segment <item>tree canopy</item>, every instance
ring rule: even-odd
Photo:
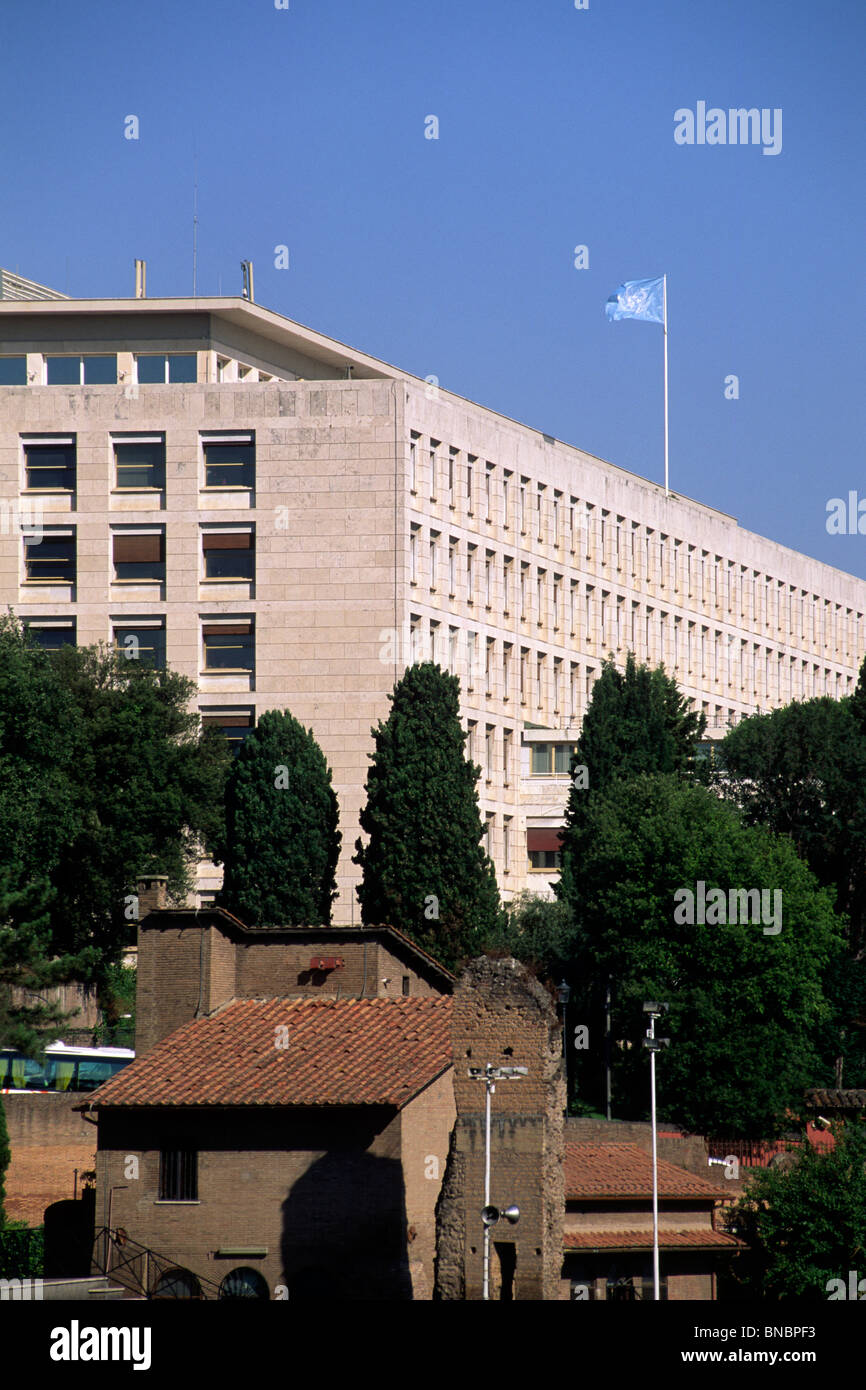
[[[660,1114],[692,1132],[761,1137],[777,1132],[787,1109],[800,1103],[804,1086],[818,1083],[820,1029],[829,1013],[821,982],[829,963],[843,950],[843,937],[829,898],[785,839],[743,824],[736,810],[705,788],[671,774],[614,781],[593,796],[580,823],[565,832],[563,855],[570,868],[566,900],[576,929],[571,981],[578,987],[569,1016],[588,1025],[592,1047],[577,1058],[580,1095],[587,1100],[600,1093],[603,1070],[603,997],[608,980],[613,988],[614,1091],[617,1115],[642,1118],[648,1109],[648,1058],[641,1045],[646,1022],[641,1003],[652,998],[671,1003],[663,1031],[672,1038],[657,1067]],[[709,910],[700,922],[700,887],[723,890],[726,921],[717,923]],[[730,899],[731,890],[749,890],[758,897]],[[692,922],[687,921],[687,893],[693,896]]]
[[[728,1216],[729,1230],[748,1243],[732,1266],[733,1281],[744,1298],[778,1300],[793,1297],[824,1301],[852,1297],[849,1285],[850,1271],[855,1271],[857,1284],[864,1275],[864,1233],[866,1229],[866,1122],[850,1120],[834,1129],[835,1146],[831,1151],[817,1149],[804,1141],[785,1166],[752,1171],[745,1194]],[[856,1288],[853,1297],[863,1298]]]
[[[168,670],[154,670],[107,648],[66,647],[50,655],[35,646],[11,617],[0,620],[0,863],[9,891],[20,891],[41,880],[53,891],[46,907],[48,926],[44,941],[47,957],[76,956],[90,946],[88,978],[95,980],[135,936],[134,901],[137,877],[144,872],[165,872],[171,893],[179,896],[192,888],[194,863],[220,838],[224,782],[231,758],[223,736],[214,730],[201,732],[198,714],[190,707],[194,683]]]
[[[335,873],[340,847],[337,798],[331,783],[331,772],[316,738],[286,711],[264,712],[239,752],[226,786],[226,840],[220,854],[224,861],[224,884],[217,901],[249,925],[277,924],[296,925],[329,924],[336,891]]]
[[[354,860],[364,871],[358,893],[364,923],[392,925],[402,930],[449,967],[480,951],[499,920],[499,900],[492,861],[482,845],[484,833],[475,789],[481,770],[464,757],[465,734],[459,720],[459,680],[429,662],[409,667],[392,692],[390,715],[372,731],[375,745],[366,782],[367,800],[359,821],[368,841],[357,840]]]

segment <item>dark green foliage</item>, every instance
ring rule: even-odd
[[[863,704],[862,677],[857,696],[850,700],[814,699],[741,721],[726,737],[721,748],[726,771],[719,780],[719,791],[740,807],[747,820],[788,836],[817,879],[834,893],[837,912],[847,917],[848,958],[836,962],[827,974],[826,990],[834,1008],[823,1034],[822,1068],[814,1084],[860,1086],[866,1084],[866,730],[858,717]]]
[[[20,890],[10,888],[11,871],[0,869],[0,1047],[15,1047],[34,1057],[42,1057],[45,1042],[58,1035],[59,1026],[68,1016],[42,999],[40,992],[59,984],[83,977],[92,972],[99,960],[96,948],[86,948],[77,954],[52,957],[50,945],[50,910],[53,892],[43,883],[35,882]],[[13,1002],[13,989],[27,991],[24,1002]]]
[[[9,1222],[3,1225],[0,1212],[0,1278],[11,1279],[41,1278],[44,1274],[44,1226],[29,1228],[25,1222]]]
[[[193,864],[220,834],[223,786],[231,756],[219,733],[200,734],[198,714],[188,706],[195,691],[193,683],[169,671],[155,671],[104,648],[65,648],[49,657],[26,638],[13,618],[0,619],[0,862],[8,891],[24,890],[38,880],[51,887],[45,955],[63,957],[89,952],[86,978],[99,984],[106,968],[135,937],[134,896],[139,873],[158,870],[168,875],[170,891],[180,895],[192,885]]]
[[[488,951],[494,954],[506,954],[526,964],[538,978],[550,984],[558,983],[570,967],[573,945],[573,933],[570,914],[566,904],[559,901],[548,901],[525,891],[514,899],[502,913],[500,923],[488,942]]]
[[[701,774],[695,751],[707,725],[704,714],[690,711],[674,680],[660,666],[654,670],[636,663],[633,653],[628,653],[624,672],[619,672],[612,660],[603,662],[581,730],[573,766],[587,768],[587,786],[580,785],[580,779],[573,780],[565,815],[566,829],[579,827],[594,797],[605,793],[614,782],[643,774],[660,773],[697,777]],[[571,862],[564,856],[558,894],[569,895]]]
[[[739,806],[750,823],[762,824],[775,831],[790,836],[799,854],[806,860],[820,882],[834,889],[837,910],[849,917],[852,955],[863,952],[866,921],[866,734],[854,717],[853,701],[825,697],[787,706],[769,713],[744,719],[726,735],[721,750],[725,768],[719,789]]]
[[[837,1144],[832,1152],[817,1150],[803,1142],[791,1166],[756,1170],[749,1180],[745,1196],[735,1205],[729,1218],[730,1230],[749,1244],[732,1265],[732,1277],[742,1297],[773,1301],[794,1297],[823,1301],[841,1294],[829,1281],[842,1280],[848,1297],[849,1271],[856,1271],[858,1280],[866,1276],[866,1123],[852,1120],[833,1129]]]
[[[658,1032],[673,1039],[657,1066],[660,1114],[696,1133],[764,1137],[778,1131],[787,1108],[800,1105],[804,1086],[814,1084],[821,1028],[827,1016],[821,977],[844,946],[829,898],[785,839],[743,824],[736,810],[705,789],[672,774],[616,781],[593,797],[580,824],[567,831],[565,850],[573,867],[565,900],[573,915],[576,937],[571,981],[579,987],[570,1015],[590,1027],[591,1049],[576,1057],[581,1097],[600,1103],[603,1072],[603,996],[608,978],[613,985],[614,1114],[624,1118],[645,1116],[648,1108],[648,1055],[641,1045],[646,1023],[641,1006],[646,999],[669,1000],[672,1009]],[[698,880],[710,887],[782,890],[782,929],[776,935],[755,923],[689,925],[675,921],[677,889],[696,890]]]
[[[128,1047],[134,1046],[137,969],[117,962],[109,966],[105,972],[102,991],[102,1019],[95,1031],[96,1042],[100,1045]]]
[[[226,829],[224,885],[218,903],[250,925],[306,925],[329,924],[336,890],[335,873],[340,847],[337,798],[331,784],[331,772],[316,739],[287,712],[273,711],[263,714],[238,755],[226,788]]]
[[[449,967],[480,951],[497,926],[499,902],[493,865],[481,843],[484,833],[477,802],[476,783],[481,771],[464,757],[465,734],[459,721],[459,681],[430,662],[409,667],[391,695],[391,713],[373,731],[375,750],[366,782],[367,802],[359,821],[369,840],[365,846],[359,838],[353,862],[362,866],[363,880],[358,892],[364,923],[392,925],[402,930]]]

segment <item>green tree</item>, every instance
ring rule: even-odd
[[[46,950],[48,957],[78,956],[90,946],[88,979],[96,982],[134,936],[134,893],[139,873],[158,870],[168,875],[170,891],[178,895],[192,888],[194,862],[220,836],[224,780],[230,763],[229,749],[218,731],[201,732],[197,713],[190,706],[195,684],[169,671],[156,671],[104,648],[66,648],[49,656],[34,645],[11,616],[0,620],[0,865],[12,890],[43,879],[52,889]]]
[[[774,1301],[793,1297],[824,1301],[848,1295],[849,1271],[858,1271],[858,1280],[866,1275],[866,1124],[861,1120],[834,1127],[835,1148],[819,1151],[804,1141],[786,1166],[757,1170],[750,1176],[745,1194],[732,1209],[727,1221],[731,1232],[748,1243],[732,1264],[731,1276],[742,1297]]]
[[[502,912],[499,923],[488,941],[487,951],[498,954],[503,953],[513,957],[529,967],[539,979],[548,983],[556,983],[570,967],[573,945],[573,929],[569,910],[565,902],[546,900],[527,891],[518,895]]]
[[[217,730],[201,730],[199,716],[191,705],[196,690],[193,682],[169,670],[158,670],[106,648],[79,648],[68,646],[51,657],[52,675],[73,698],[76,727],[74,763],[64,770],[73,783],[77,826],[52,866],[50,875],[58,910],[52,918],[53,946],[65,952],[96,944],[105,966],[116,961],[123,946],[134,940],[135,924],[130,905],[139,874],[159,871],[167,876],[169,893],[180,899],[193,889],[195,862],[218,842],[222,833],[223,791],[231,760],[225,740]]]
[[[847,955],[830,964],[824,988],[834,1008],[825,1028],[822,1051],[826,1084],[860,1086],[866,1082],[866,810],[866,728],[861,721],[863,674],[854,699],[821,698],[792,704],[767,714],[743,719],[722,742],[718,791],[739,807],[747,821],[787,836],[820,882],[833,892],[837,912],[846,918]]]
[[[358,893],[364,923],[389,924],[402,930],[449,967],[480,951],[496,928],[500,909],[493,864],[481,844],[484,833],[475,792],[480,769],[464,757],[465,734],[459,719],[459,680],[429,662],[409,667],[393,689],[390,715],[373,730],[375,747],[366,783],[367,801],[359,820],[369,839],[365,845],[359,838],[353,862],[360,865],[364,874]]]
[[[636,662],[633,654],[628,652],[624,671],[618,671],[612,659],[605,661],[595,683],[577,745],[573,768],[586,768],[586,775],[573,776],[565,816],[566,831],[580,827],[595,796],[604,793],[615,781],[643,774],[659,773],[698,777],[697,746],[707,726],[704,713],[691,711],[687,699],[681,695],[675,681],[660,667],[653,670]],[[557,892],[566,898],[570,892],[570,864],[564,860]]]
[[[766,1137],[781,1128],[787,1108],[799,1106],[804,1086],[814,1084],[821,1027],[828,1013],[821,980],[829,962],[845,948],[829,897],[784,838],[744,824],[736,810],[703,787],[669,774],[616,781],[592,799],[582,824],[567,833],[563,852],[571,867],[567,902],[576,925],[573,976],[579,987],[570,1015],[588,1026],[593,1047],[577,1060],[582,1098],[599,1099],[603,1068],[603,995],[609,979],[613,989],[613,1071],[616,1112],[623,1117],[642,1117],[648,1109],[648,1057],[641,1045],[646,1023],[641,1004],[650,998],[668,1001],[672,1007],[661,1031],[673,1039],[657,1068],[661,1114],[693,1133]],[[724,891],[726,914],[738,919],[731,925],[698,922],[699,883]],[[747,903],[729,899],[731,890],[767,890],[768,898],[755,904],[761,919],[742,921]],[[693,925],[689,923],[686,890],[694,895]],[[774,920],[776,905],[782,907],[778,931]]]
[[[250,925],[276,924],[297,925],[329,924],[336,891],[335,873],[340,847],[337,798],[331,783],[331,772],[316,738],[287,712],[265,712],[241,748],[226,787],[226,827],[224,884],[218,902]]]
[[[789,836],[820,882],[834,890],[837,910],[849,918],[851,954],[858,957],[864,949],[866,920],[866,731],[854,716],[854,701],[821,697],[744,719],[725,736],[720,749],[722,768],[718,781],[720,792],[738,805],[748,821]]]

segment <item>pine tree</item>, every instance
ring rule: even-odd
[[[370,837],[366,845],[358,839],[354,859],[364,872],[358,893],[364,923],[396,926],[449,967],[480,951],[499,922],[499,899],[492,862],[481,843],[484,834],[475,789],[481,770],[464,757],[465,734],[459,719],[459,680],[429,662],[410,667],[392,691],[390,716],[373,730],[375,750],[366,783],[367,803],[360,816],[361,829]]]
[[[335,874],[341,841],[337,800],[326,759],[314,737],[287,710],[265,712],[239,752],[226,787],[226,839],[220,856],[225,865],[224,884],[217,902],[250,925],[328,925],[336,892]]]

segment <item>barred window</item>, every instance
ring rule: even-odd
[[[160,1151],[159,1200],[170,1201],[198,1201],[197,1179],[198,1155],[195,1151],[185,1150],[165,1149]]]

